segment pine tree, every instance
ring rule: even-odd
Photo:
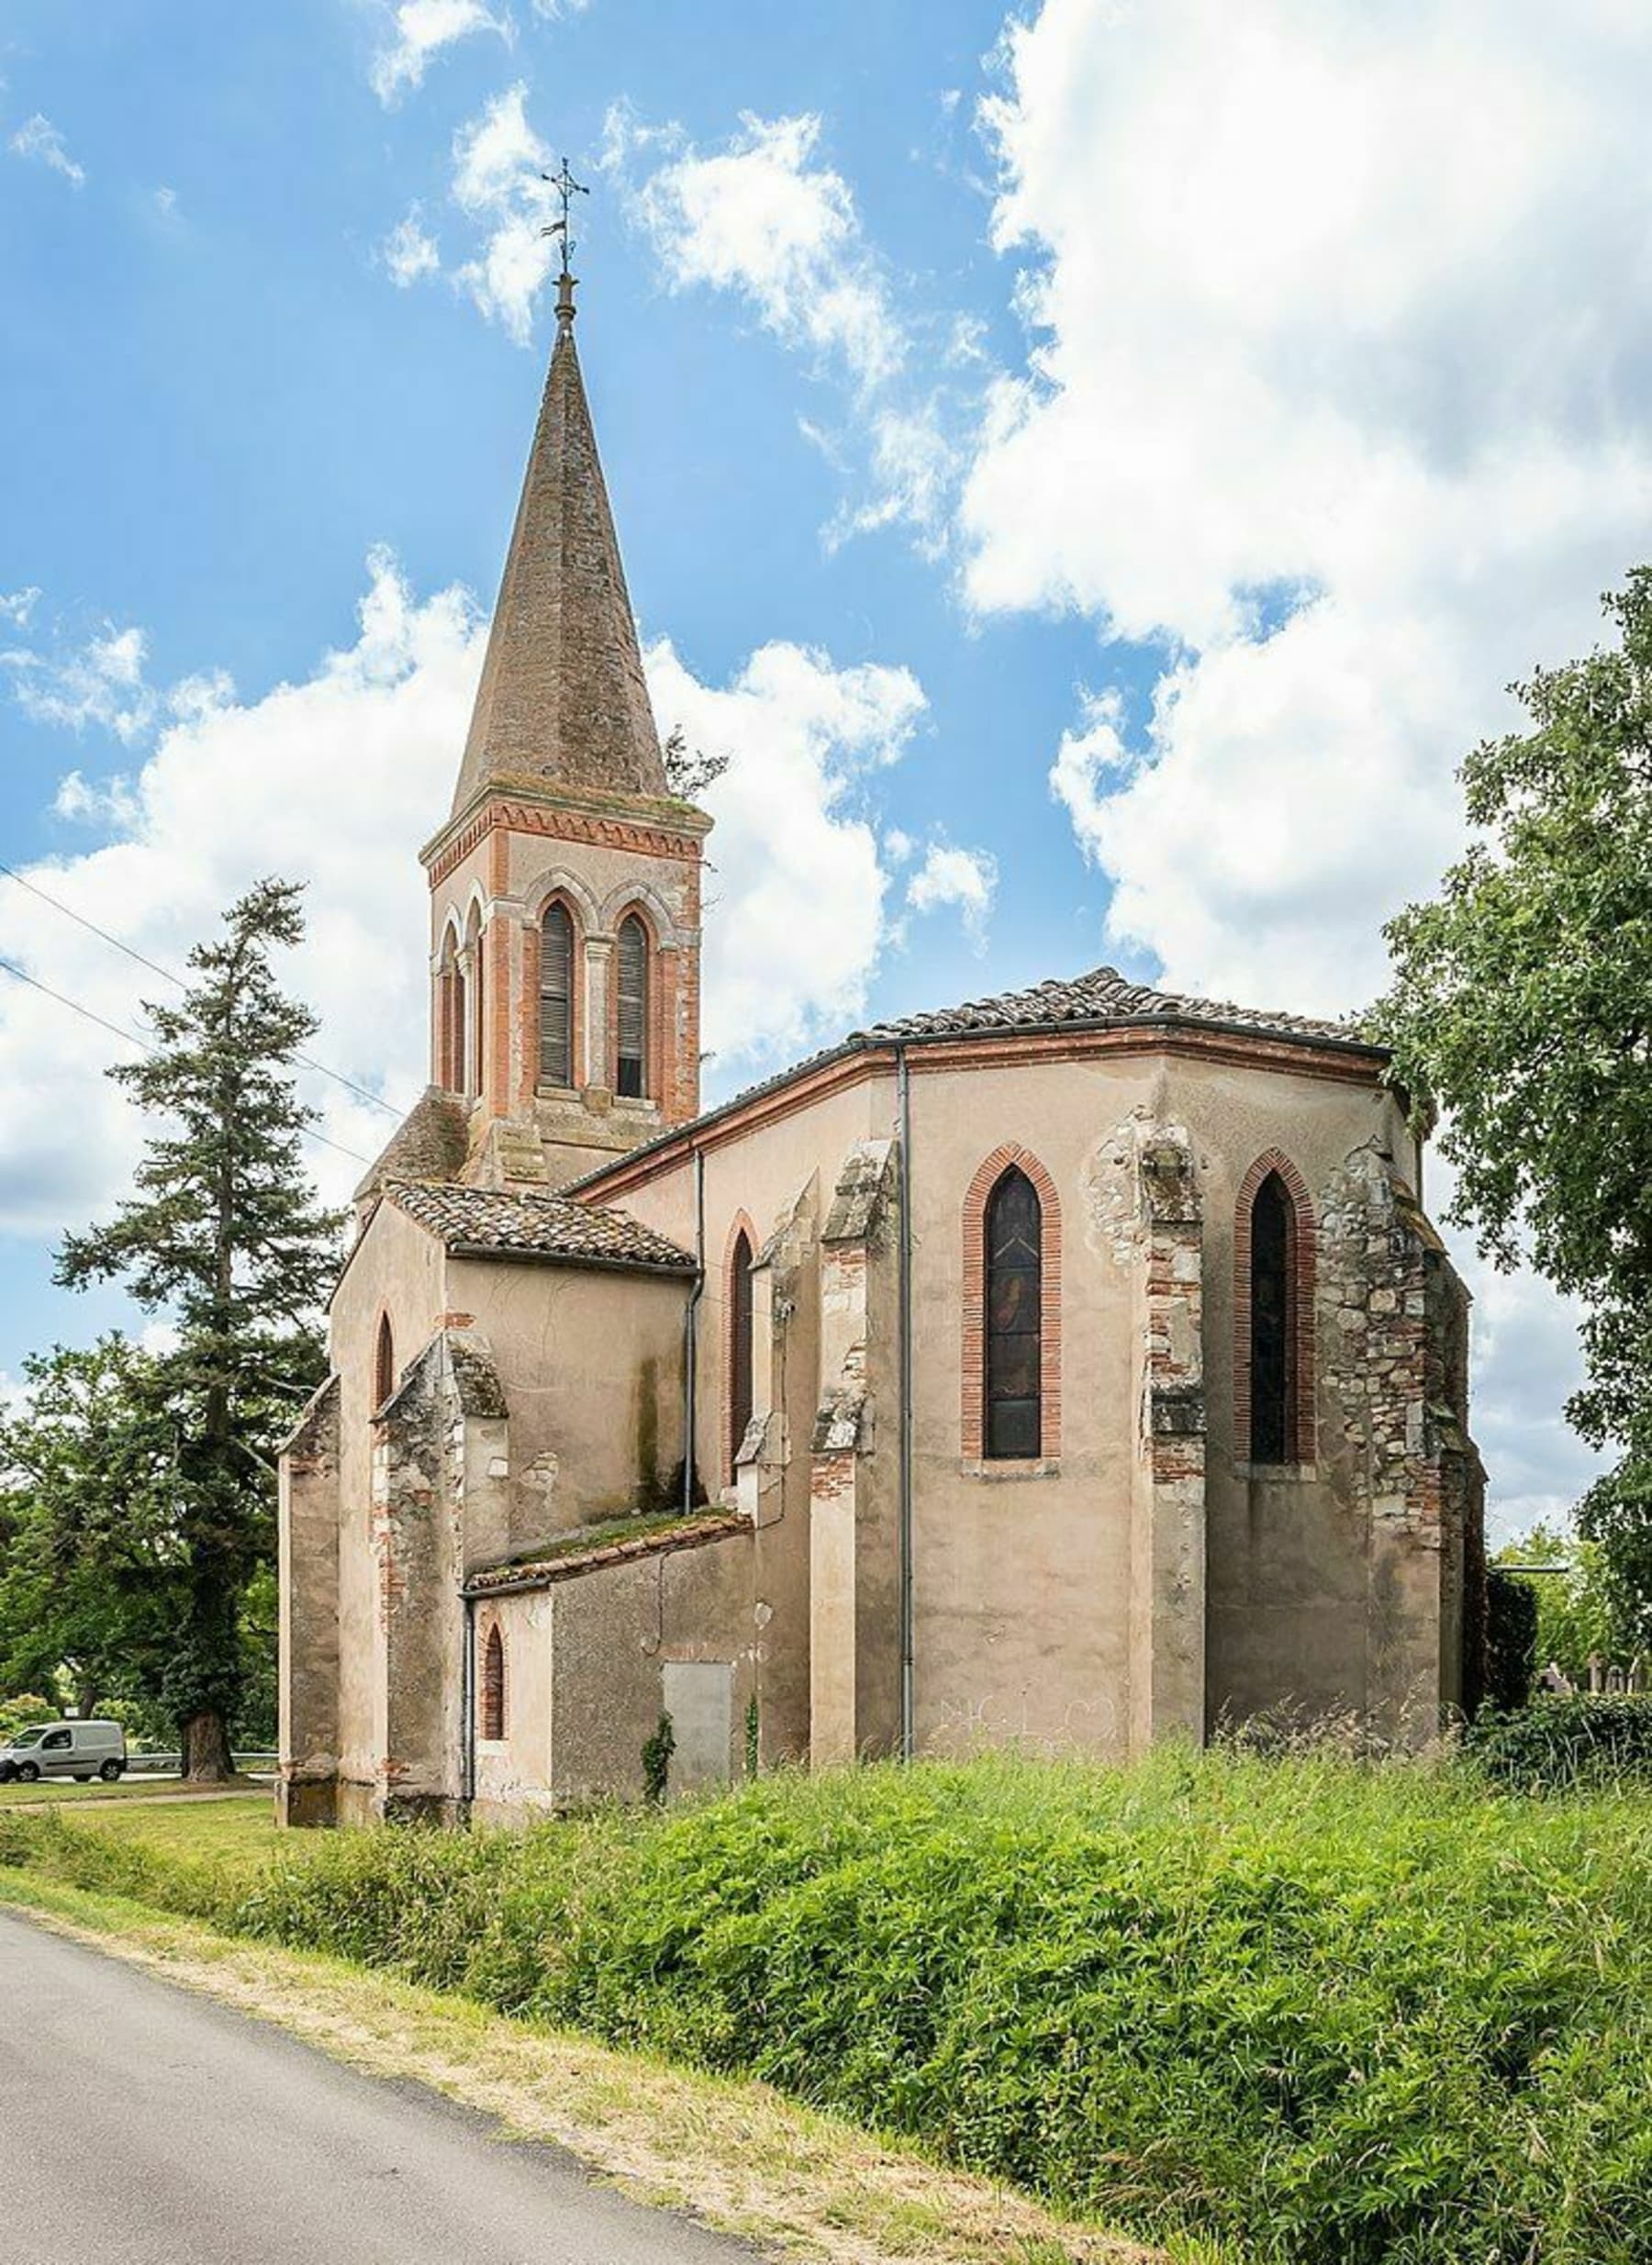
[[[66,1239],[59,1255],[58,1279],[71,1286],[120,1278],[140,1306],[169,1317],[177,1343],[154,1360],[154,1385],[174,1428],[174,1525],[185,1566],[180,1618],[162,1677],[164,1698],[178,1725],[185,1775],[208,1780],[229,1774],[229,1728],[241,1695],[244,1664],[239,1616],[248,1579],[273,1550],[275,1445],[324,1369],[318,1318],[335,1261],[341,1218],[320,1208],[304,1166],[299,1139],[314,1114],[296,1099],[290,1065],[318,1025],[308,1010],[281,995],[270,965],[272,948],[296,944],[303,932],[298,887],[272,878],[257,885],[227,914],[222,939],[191,952],[192,982],[181,1004],[147,1007],[154,1044],[146,1059],[110,1069],[146,1116],[159,1121],[134,1176],[134,1193],[108,1224]]]

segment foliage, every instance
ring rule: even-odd
[[[727,753],[709,754],[689,745],[681,725],[673,728],[663,743],[662,755],[668,788],[674,797],[692,802],[723,776],[730,767],[731,758]]]
[[[1492,1779],[1527,1791],[1568,1791],[1598,1782],[1652,1781],[1652,1696],[1642,1694],[1579,1694],[1568,1697],[1543,1697],[1517,1715],[1489,1718],[1474,1725],[1468,1735],[1468,1750]]]
[[[675,1749],[675,1731],[670,1714],[662,1711],[655,1731],[643,1744],[641,1754],[642,1768],[644,1799],[654,1805],[664,1802],[668,1789],[670,1762]]]
[[[1396,978],[1372,1025],[1393,1049],[1395,1077],[1420,1099],[1443,1106],[1440,1146],[1458,1176],[1451,1212],[1504,1267],[1524,1254],[1553,1284],[1582,1300],[1586,1382],[1568,1411],[1588,1441],[1621,1447],[1620,1465],[1585,1498],[1579,1525],[1602,1548],[1615,1613],[1635,1648],[1652,1643],[1652,568],[1639,568],[1606,604],[1620,642],[1518,686],[1533,729],[1479,747],[1462,766],[1468,821],[1482,836],[1445,876],[1436,900],[1405,909],[1387,929]]]
[[[233,1932],[341,1955],[426,1984],[715,2070],[747,2074],[1146,2237],[1231,2238],[1267,2265],[1631,2265],[1652,2254],[1652,1805],[1614,1791],[1535,1802],[1489,1790],[1477,1766],[1165,1752],[1125,1772],[1006,1757],[807,1777],[776,1772],[712,1802],[506,1833],[297,1835],[263,1868],[190,1867],[144,1842],[0,1813],[0,1857],[212,1918]]]
[[[29,1692],[23,1692],[15,1697],[0,1701],[0,1744],[4,1744],[21,1731],[55,1717],[58,1710],[54,1702]]]
[[[759,1774],[761,1745],[761,1718],[758,1700],[754,1691],[748,1701],[744,1721],[744,1763],[746,1778],[754,1779]]]
[[[1537,1662],[1538,1601],[1532,1584],[1494,1567],[1488,1568],[1486,1601],[1486,1701],[1495,1709],[1508,1713],[1524,1706],[1530,1698]]]
[[[1574,1684],[1586,1685],[1591,1656],[1624,1661],[1635,1646],[1614,1621],[1612,1598],[1600,1544],[1566,1536],[1541,1523],[1500,1553],[1500,1559],[1556,1566],[1557,1572],[1530,1577],[1514,1575],[1531,1589],[1536,1603],[1536,1658],[1540,1668],[1553,1661]]]
[[[292,1060],[317,1026],[309,1010],[281,995],[269,955],[302,936],[298,889],[273,879],[257,885],[229,910],[221,940],[191,952],[195,980],[180,1004],[148,1007],[155,1043],[146,1058],[110,1070],[155,1125],[133,1177],[135,1192],[108,1223],[64,1239],[58,1278],[72,1286],[120,1278],[140,1305],[169,1316],[176,1342],[128,1379],[134,1407],[167,1441],[166,1515],[181,1600],[166,1637],[158,1695],[177,1724],[191,1776],[220,1776],[229,1768],[227,1725],[243,1703],[247,1674],[240,1623],[248,1585],[273,1556],[274,1447],[323,1370],[317,1319],[335,1257],[340,1219],[318,1208],[299,1145],[312,1114],[295,1098]]]

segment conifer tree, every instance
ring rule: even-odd
[[[173,1434],[173,1514],[184,1565],[180,1615],[162,1679],[164,1700],[178,1725],[186,1777],[219,1779],[231,1770],[228,1734],[245,1672],[238,1617],[248,1579],[273,1550],[276,1445],[324,1369],[318,1319],[335,1259],[340,1217],[320,1208],[304,1166],[299,1139],[315,1114],[296,1099],[290,1066],[318,1025],[307,1009],[282,995],[271,968],[271,950],[297,943],[303,928],[297,887],[271,878],[257,885],[228,912],[222,938],[190,954],[194,979],[180,1004],[148,1006],[154,1045],[145,1059],[109,1071],[155,1124],[134,1177],[134,1193],[108,1224],[66,1239],[59,1255],[58,1279],[71,1286],[119,1278],[141,1306],[169,1317],[177,1343],[153,1361],[153,1389],[167,1410]]]

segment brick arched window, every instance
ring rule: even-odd
[[[539,1084],[569,1088],[575,1082],[574,1055],[575,942],[573,918],[565,903],[556,899],[547,908],[541,928]]]
[[[438,1074],[442,1088],[454,1093],[463,1092],[463,1055],[465,1016],[464,979],[459,965],[453,932],[451,927],[445,933],[438,981],[439,1011],[438,1023]]]
[[[468,1011],[465,1026],[465,1073],[463,1089],[467,1096],[478,1094],[483,1090],[486,1063],[486,992],[482,923],[476,908],[473,905],[466,932],[466,956],[469,962],[468,992]]]
[[[1005,1144],[984,1161],[972,1180],[964,1206],[963,1450],[966,1458],[1003,1462],[1049,1460],[1059,1455],[1061,1422],[1060,1299],[1061,1295],[1060,1208],[1055,1183],[1038,1159],[1017,1144]]]
[[[389,1400],[395,1388],[396,1373],[393,1330],[388,1315],[381,1314],[375,1339],[374,1371],[373,1406],[376,1412]]]
[[[650,937],[642,917],[632,911],[621,921],[618,932],[616,954],[616,1062],[614,1091],[622,1098],[643,1099],[649,1094],[649,1038]]]
[[[1235,1222],[1235,1432],[1238,1455],[1256,1466],[1278,1467],[1310,1463],[1314,1456],[1314,1292],[1315,1228],[1311,1199],[1299,1170],[1277,1150],[1256,1161],[1240,1191]]]
[[[484,1741],[501,1742],[506,1735],[507,1712],[506,1657],[501,1629],[497,1622],[491,1625],[485,1642],[483,1657],[480,1735]]]
[[[735,1461],[752,1417],[753,1400],[753,1288],[752,1269],[754,1247],[743,1226],[737,1232],[730,1256],[727,1287],[729,1322],[729,1475],[735,1476]]]

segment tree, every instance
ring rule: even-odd
[[[72,1286],[120,1278],[141,1306],[169,1315],[177,1343],[153,1357],[154,1397],[173,1429],[170,1505],[182,1562],[180,1611],[168,1640],[162,1691],[179,1729],[185,1775],[216,1780],[231,1769],[227,1728],[243,1691],[241,1601],[252,1575],[273,1554],[275,1448],[293,1414],[324,1373],[318,1316],[333,1266],[340,1217],[319,1207],[303,1165],[299,1138],[314,1114],[296,1100],[290,1072],[295,1054],[318,1027],[307,1009],[282,996],[271,969],[270,952],[301,939],[300,890],[266,879],[229,909],[221,940],[191,952],[192,982],[181,1004],[147,1008],[155,1041],[148,1058],[110,1070],[157,1128],[134,1175],[135,1193],[108,1224],[64,1240],[58,1278]]]
[[[170,1636],[181,1615],[186,1559],[179,1529],[173,1476],[177,1435],[153,1358],[116,1333],[88,1350],[58,1350],[25,1363],[28,1394],[22,1410],[0,1428],[0,1690],[52,1693],[85,1716],[154,1689]]]
[[[1639,568],[1605,605],[1620,641],[1516,687],[1533,728],[1479,747],[1462,767],[1468,820],[1481,836],[1446,875],[1435,900],[1406,909],[1387,928],[1395,979],[1371,1022],[1394,1053],[1393,1074],[1421,1110],[1443,1110],[1440,1148],[1459,1176],[1450,1213],[1503,1268],[1524,1254],[1549,1281],[1582,1301],[1586,1379],[1568,1415],[1591,1445],[1615,1445],[1622,1459],[1579,1506],[1579,1529],[1600,1545],[1614,1616],[1627,1643],[1652,1642],[1652,568]]]
[[[1624,1662],[1635,1647],[1631,1633],[1616,1624],[1600,1544],[1579,1541],[1541,1523],[1523,1537],[1499,1551],[1499,1563],[1554,1566],[1554,1572],[1513,1578],[1525,1579],[1535,1595],[1536,1609],[1536,1657],[1539,1668],[1553,1661],[1577,1687],[1587,1688],[1591,1656]]]
[[[673,728],[663,744],[662,754],[668,788],[673,796],[692,802],[727,773],[731,760],[727,753],[709,754],[689,745],[681,725]]]

